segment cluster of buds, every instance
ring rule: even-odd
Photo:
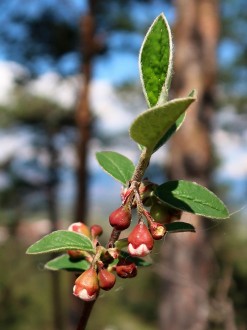
[[[81,299],[85,301],[92,301],[96,299],[101,289],[108,291],[115,285],[116,279],[115,275],[111,272],[103,268],[98,271],[92,266],[85,271],[76,279],[75,284],[73,288],[73,294]]]
[[[156,222],[156,219],[143,207],[153,205],[155,198],[153,195],[153,191],[157,185],[146,179],[139,183],[133,181],[128,188],[123,189],[121,194],[122,202],[121,206],[110,214],[109,219],[111,226],[120,231],[127,229],[130,225],[132,216],[131,211],[132,208],[137,208],[140,218],[137,224],[128,236],[128,250],[131,255],[141,257],[148,255],[152,251],[154,244],[154,240],[158,240],[164,237],[166,230],[163,224],[165,222]],[[143,215],[148,222],[146,226],[143,220]]]
[[[68,228],[69,231],[77,232],[78,233],[84,235],[89,238],[93,241],[94,246],[97,246],[98,242],[98,238],[103,232],[102,227],[98,225],[94,225],[90,227],[90,228],[83,223],[81,222],[75,222],[77,223],[72,223]],[[85,252],[81,250],[68,250],[67,252],[71,258],[72,259],[80,259],[84,257],[88,257],[88,254],[85,254]]]
[[[94,256],[85,251],[73,250],[68,251],[69,256],[73,259],[83,258],[89,262],[89,268],[77,277],[73,289],[73,294],[81,299],[85,301],[92,301],[97,298],[101,289],[107,291],[113,288],[117,279],[113,272],[115,271],[118,276],[122,278],[131,278],[137,275],[137,267],[134,263],[120,257],[118,248],[105,248],[100,245],[98,238],[102,233],[102,228],[96,224],[89,228],[84,224],[79,222],[71,224],[68,229],[86,236],[90,238],[95,245],[96,253]]]
[[[121,194],[122,204],[109,215],[109,223],[114,228],[107,248],[103,248],[98,239],[102,232],[102,227],[95,225],[89,228],[84,223],[74,223],[68,229],[84,235],[91,239],[96,251],[95,256],[87,252],[78,250],[67,251],[71,258],[85,258],[89,263],[89,268],[85,271],[76,279],[73,291],[74,295],[86,301],[90,301],[96,299],[101,289],[108,291],[115,285],[116,279],[114,272],[121,278],[134,278],[137,274],[137,266],[134,261],[136,257],[146,257],[152,250],[154,245],[154,241],[162,239],[166,232],[165,224],[175,218],[179,218],[181,214],[176,214],[174,210],[167,207],[157,201],[153,193],[156,185],[148,180],[145,180],[139,183],[135,181],[131,182],[128,188],[123,189]],[[132,218],[132,209],[137,208],[137,213],[139,217],[138,221],[126,239],[117,241],[121,232],[129,228]],[[122,255],[121,251],[123,247],[127,247],[128,251],[127,257]],[[144,207],[151,207],[149,213]],[[118,241],[118,244],[114,244]]]

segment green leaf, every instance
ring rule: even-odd
[[[195,232],[195,227],[189,223],[184,222],[180,221],[176,221],[168,224],[165,224],[165,227],[168,232],[168,233],[185,232]]]
[[[86,236],[75,232],[63,230],[59,230],[51,233],[45,236],[38,241],[29,247],[26,252],[28,254],[40,254],[44,253],[57,252],[69,250],[82,250],[91,252],[95,251],[91,240]]]
[[[90,265],[90,263],[84,259],[80,259],[76,260],[71,259],[68,254],[64,254],[62,255],[57,257],[49,261],[45,264],[45,268],[49,270],[58,271],[56,270],[76,271],[82,272],[88,269]]]
[[[122,251],[121,250],[120,255],[121,257],[129,261],[134,263],[138,266],[150,266],[152,263],[143,259],[138,257],[134,257],[129,254],[128,252]]]
[[[156,151],[165,144],[176,131],[180,128],[183,123],[185,119],[186,115],[184,112],[177,120],[168,130],[156,145],[154,148],[154,152]]]
[[[109,174],[124,185],[130,180],[133,174],[135,167],[131,160],[130,160],[126,157],[116,152],[108,151],[104,151],[102,152],[97,152],[96,155],[97,160],[101,167]]]
[[[150,151],[154,151],[156,146],[158,145],[161,140],[171,127],[186,110],[189,106],[196,99],[193,97],[189,97],[185,98],[181,98],[170,101],[161,106],[154,107],[144,112],[135,119],[130,128],[130,135],[133,140],[141,145],[145,147]]]
[[[157,187],[154,192],[155,196],[162,202],[166,203],[173,207],[192,213],[206,217],[211,218],[220,219],[224,219],[229,218],[229,213],[226,207],[222,201],[213,193],[206,188],[194,182],[180,180],[178,181],[170,181],[163,184]]]
[[[169,25],[164,15],[162,14],[156,18],[146,34],[140,51],[139,60],[140,73],[144,94],[148,104],[151,107],[155,106],[161,97],[163,102],[166,101],[171,78],[172,68],[172,39]]]
[[[180,128],[184,121],[186,116],[186,113],[183,113],[177,120],[168,130],[161,139],[156,145],[154,149],[154,153],[156,151],[169,140],[172,135]],[[192,90],[189,94],[188,97],[196,98],[196,90]]]

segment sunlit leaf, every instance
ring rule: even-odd
[[[219,219],[224,219],[229,218],[229,212],[224,204],[214,193],[210,191],[206,188],[194,182],[180,180],[178,181],[170,181],[163,184],[157,187],[154,192],[155,196],[162,202],[162,201],[168,204],[173,207],[192,213],[200,215],[205,217]]]
[[[96,155],[97,160],[100,165],[106,172],[119,181],[123,184],[126,185],[126,184],[131,178],[133,174],[135,167],[131,160],[130,160],[126,157],[116,152],[110,151],[104,151],[100,152],[97,152]]]
[[[156,105],[162,95],[162,103],[166,101],[171,78],[172,68],[172,41],[170,29],[165,17],[162,13],[154,21],[147,33],[144,40],[140,51],[139,62],[141,80],[145,97],[149,106],[152,107]]]
[[[175,99],[164,104],[164,105],[152,108],[144,112],[135,119],[130,128],[130,135],[133,140],[139,144],[145,147],[149,150],[154,151],[157,146],[161,140],[171,127],[171,126],[175,124],[179,117],[186,111],[189,106],[195,99],[194,97],[189,97],[185,98]]]
[[[63,230],[59,230],[51,233],[45,236],[36,242],[27,249],[26,254],[40,254],[44,253],[57,252],[69,250],[82,250],[92,252],[94,252],[94,248],[91,240],[87,236],[70,231]]]

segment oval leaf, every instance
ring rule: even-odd
[[[57,271],[60,270],[73,271],[77,271],[81,272],[86,270],[90,267],[90,263],[84,259],[78,260],[72,260],[69,256],[68,254],[64,254],[60,256],[51,260],[45,264],[45,268],[49,270]]]
[[[163,184],[159,186],[155,189],[154,193],[159,200],[168,204],[173,207],[192,213],[206,217],[211,218],[220,219],[224,219],[229,217],[229,213],[226,207],[222,201],[213,193],[206,188],[194,182],[180,180],[178,181],[170,181]]]
[[[38,241],[29,247],[26,252],[28,254],[40,254],[53,252],[57,252],[69,250],[82,250],[91,252],[95,251],[91,240],[87,236],[70,231],[63,230],[59,230],[51,233],[45,236]]]
[[[176,221],[168,224],[165,224],[165,227],[168,232],[169,233],[186,232],[195,232],[195,227],[189,223],[184,222],[180,221]]]
[[[149,106],[152,107],[156,105],[160,97],[161,93],[163,93],[162,97],[164,102],[167,98],[168,90],[170,84],[172,69],[172,40],[170,28],[165,17],[162,13],[154,20],[145,37],[140,51],[139,60],[139,64],[141,80],[145,97]]]
[[[186,113],[183,113],[176,121],[168,130],[161,139],[156,145],[154,148],[154,152],[156,151],[169,140],[172,135],[181,127],[185,119],[186,115]],[[196,98],[196,90],[192,90],[189,94],[188,97],[192,97]]]
[[[149,150],[153,151],[156,146],[168,131],[173,124],[175,124],[178,119],[186,110],[189,106],[196,99],[193,97],[187,97],[173,100],[168,102],[163,105],[152,108],[144,112],[139,116],[135,120],[132,124],[130,128],[130,135],[132,139]]]
[[[177,120],[168,130],[163,136],[157,144],[155,145],[153,153],[154,152],[156,151],[165,144],[176,131],[180,128],[183,123],[185,119],[186,115],[184,112]]]
[[[134,172],[135,167],[131,160],[130,160],[126,157],[116,152],[110,151],[104,151],[102,152],[97,152],[96,155],[97,160],[101,167],[109,174],[124,185],[130,180]]]

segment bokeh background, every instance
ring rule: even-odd
[[[150,329],[189,330],[245,330],[247,322],[246,212],[247,168],[246,62],[247,46],[245,35],[247,24],[244,0],[179,0],[175,1],[141,0],[108,1],[80,0],[0,0],[0,273],[0,328],[5,330],[54,329],[75,329],[81,305],[72,295],[73,277],[68,273],[52,274],[43,269],[48,256],[25,256],[25,250],[29,245],[52,230],[67,228],[71,222],[82,220],[89,224],[99,223],[104,229],[103,242],[109,233],[108,214],[120,204],[120,185],[102,171],[95,159],[95,151],[114,150],[124,154],[136,162],[139,154],[138,147],[128,138],[128,127],[137,114],[146,109],[139,79],[138,54],[145,33],[156,16],[164,12],[172,28],[175,46],[174,55],[174,74],[170,97],[185,96],[194,88],[198,90],[198,100],[189,114],[183,128],[172,138],[170,143],[155,154],[148,173],[148,178],[158,183],[168,179],[188,179],[202,183],[217,193],[230,208],[231,220],[210,221],[186,215],[186,219],[196,226],[198,234],[173,234],[158,244],[153,256],[154,266],[139,271],[135,279],[118,281],[112,292],[100,294],[87,329],[128,330]]]

